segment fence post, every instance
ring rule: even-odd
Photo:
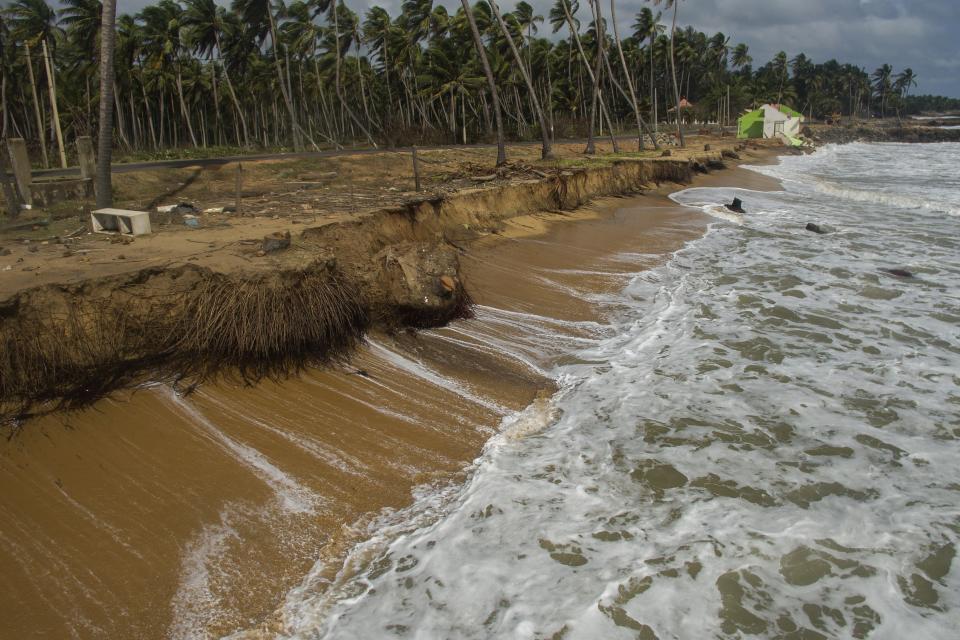
[[[415,145],[412,148],[412,155],[413,167],[415,183],[415,190],[419,192],[421,189],[420,175],[419,170],[419,166],[417,154],[417,149]]]
[[[241,201],[242,183],[242,163],[238,163],[237,165],[235,189],[235,215],[242,215]]]

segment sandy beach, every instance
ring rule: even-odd
[[[512,218],[500,232],[470,243],[462,256],[462,277],[476,304],[476,317],[423,333],[373,334],[347,365],[250,387],[226,381],[206,385],[184,398],[163,384],[117,393],[82,412],[38,418],[1,444],[0,472],[6,485],[20,487],[0,499],[3,518],[2,596],[7,638],[31,631],[47,636],[163,638],[275,628],[283,617],[277,612],[287,591],[301,583],[320,558],[326,563],[311,584],[343,577],[338,559],[354,544],[370,535],[381,517],[410,503],[412,488],[462,482],[464,470],[505,417],[552,392],[552,381],[542,372],[568,355],[567,344],[543,344],[537,328],[548,325],[574,341],[601,326],[605,311],[592,302],[597,294],[618,290],[637,270],[658,265],[686,242],[700,236],[710,220],[698,211],[677,206],[665,196],[682,185],[665,185],[644,195],[602,199],[572,212],[546,212]],[[740,168],[698,176],[693,185],[775,189],[778,183]],[[758,163],[769,156],[760,154],[744,159]]]

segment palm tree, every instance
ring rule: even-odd
[[[643,119],[638,105],[636,92],[620,39],[618,31],[615,9],[615,0],[610,0],[611,16],[611,20],[613,24],[614,38],[624,73],[624,76],[629,89],[629,96],[634,113],[637,121],[638,133],[638,147],[640,151],[644,151],[644,146],[643,133],[644,129],[648,129]],[[659,149],[659,144],[654,136],[650,134],[655,149]]]
[[[186,41],[191,45],[195,53],[220,59],[223,55],[223,48],[221,42],[221,34],[224,30],[225,10],[215,4],[214,0],[183,0],[185,7],[185,11],[183,15],[183,25],[187,31]],[[250,146],[250,140],[248,128],[245,116],[237,98],[235,89],[226,66],[224,66],[224,78],[234,109],[236,119],[239,121],[243,134],[244,146]]]
[[[116,32],[115,27],[116,0],[104,0],[101,20],[100,91],[98,145],[96,180],[96,200],[98,209],[112,206],[112,192],[111,169],[112,154],[114,91],[114,56]]]
[[[496,165],[500,166],[506,163],[505,144],[499,93],[481,37],[473,11],[469,5],[468,0],[461,0],[464,13],[469,24],[475,47],[482,65],[492,99],[496,130],[498,152]]]
[[[577,2],[570,3],[569,0],[557,0],[550,12],[550,19],[554,34],[560,29],[561,25],[566,24],[577,47],[578,52],[591,83],[591,92],[598,83],[598,77],[592,68],[583,46],[579,33],[579,22],[574,17],[579,8]],[[598,92],[598,102],[602,115],[608,122],[612,122],[603,96]]]
[[[152,65],[158,70],[168,71],[172,68],[175,87],[182,118],[193,146],[198,146],[190,111],[187,106],[184,92],[181,56],[184,46],[181,30],[184,11],[181,6],[173,0],[161,0],[155,5],[147,6],[140,15],[144,25],[145,44]]]
[[[51,101],[51,114],[55,124],[54,128],[60,154],[62,168],[66,166],[66,158],[59,118],[56,91],[55,78],[52,69],[48,44],[60,31],[56,24],[56,13],[42,0],[15,0],[7,10],[12,34],[14,38],[24,43],[30,79],[36,111],[40,141],[43,152],[44,166],[48,166],[44,132],[44,126],[36,91],[31,54],[31,46],[41,45],[44,68],[46,72],[48,90]]]
[[[280,61],[280,44],[277,33],[276,20],[271,0],[234,0],[233,5],[234,10],[241,15],[244,22],[252,28],[253,34],[262,42],[268,34],[271,39],[271,46],[277,80],[289,120],[294,149],[298,151],[303,149],[302,133],[298,122],[297,116]]]
[[[896,93],[897,101],[896,100],[898,122],[900,120],[900,115],[901,103],[905,100],[910,88],[917,85],[916,79],[916,75],[911,68],[907,68],[895,77],[892,89]]]
[[[897,75],[894,82],[894,88],[903,99],[905,99],[909,92],[910,88],[917,86],[917,76],[911,68],[906,68],[904,71]]]
[[[888,97],[892,89],[892,84],[893,70],[892,66],[888,64],[884,64],[873,73],[874,87],[880,98],[881,102],[881,110],[882,118],[886,117],[885,111]]]
[[[593,79],[588,121],[588,134],[587,143],[584,153],[590,155],[595,154],[594,126],[596,117],[597,104],[600,91],[600,77],[603,70],[602,62],[604,57],[603,48],[603,41],[605,37],[599,30],[602,21],[598,13],[598,7],[593,0],[589,0],[594,17],[594,24],[597,28],[596,35],[595,69],[592,74]],[[613,138],[615,152],[617,151],[615,138]]]
[[[390,76],[391,63],[390,54],[390,38],[395,32],[395,28],[387,11],[381,7],[375,5],[367,13],[363,25],[363,35],[370,50],[378,56],[382,65],[389,104],[393,104],[392,90]]]
[[[546,119],[535,89],[525,65],[495,0],[489,0],[490,6],[505,38],[515,61],[520,71],[529,93],[529,98],[539,122],[541,133],[542,146],[541,155],[544,160],[552,157],[551,141]]]
[[[650,93],[649,97],[652,111],[651,115],[654,126],[654,131],[658,131],[657,105],[655,79],[654,75],[655,53],[654,45],[665,28],[660,24],[661,14],[654,15],[648,7],[644,7],[637,15],[633,26],[634,30],[634,36],[639,42],[648,41],[647,48],[650,67],[649,87]]]
[[[774,70],[778,76],[779,86],[777,96],[777,104],[782,104],[784,89],[788,76],[789,68],[787,54],[781,51],[776,54],[772,63]]]
[[[732,56],[732,63],[734,67],[740,70],[751,64],[753,60],[749,53],[749,49],[748,45],[741,43],[734,48]]]
[[[679,141],[681,147],[685,147],[685,141],[682,130],[681,101],[676,71],[674,43],[676,36],[676,28],[678,12],[678,7],[681,0],[651,0],[655,6],[663,5],[668,10],[673,7],[673,13],[669,53],[672,78],[677,114],[677,134]]]
[[[76,64],[73,69],[84,77],[86,93],[86,103],[87,125],[91,126],[92,118],[90,111],[92,102],[91,93],[91,76],[96,77],[96,66],[89,56],[90,52],[97,51],[101,24],[102,3],[98,0],[62,0],[64,8],[59,11],[60,22],[66,29],[68,43],[77,51]]]
[[[537,23],[541,23],[545,20],[542,15],[535,14],[533,7],[524,0],[520,0],[517,4],[512,14],[520,33],[527,32],[524,38],[527,55],[527,63],[528,71],[531,69],[530,46],[533,36],[538,30]]]
[[[333,0],[333,4],[329,6],[328,14],[332,19],[334,28],[335,78],[335,87],[341,106],[349,117],[364,134],[371,146],[378,147],[368,128],[362,124],[348,104],[344,96],[341,78],[341,60],[351,44],[352,34],[352,24],[356,22],[356,16],[339,0]],[[346,35],[342,37],[339,25],[341,18],[345,18],[351,23],[351,28],[346,30]],[[316,6],[321,9],[330,0],[315,0]]]

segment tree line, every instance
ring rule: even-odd
[[[898,74],[887,64],[871,74],[856,66],[832,61],[816,64],[801,53],[792,59],[782,52],[755,69],[747,44],[733,44],[723,32],[710,35],[679,24],[681,0],[651,0],[635,15],[619,23],[614,0],[556,0],[545,17],[523,0],[506,10],[495,0],[463,1],[454,12],[430,0],[405,0],[395,17],[379,6],[358,15],[344,0],[234,0],[228,9],[211,0],[161,0],[136,14],[116,15],[113,106],[114,143],[128,152],[204,147],[320,149],[363,143],[373,146],[499,141],[502,162],[504,139],[541,139],[545,158],[555,138],[587,135],[589,153],[597,136],[634,130],[640,145],[657,145],[656,131],[666,129],[683,141],[683,121],[732,124],[743,110],[767,102],[785,102],[812,117],[889,115],[900,110],[917,78],[909,68]],[[102,3],[98,0],[63,0],[58,10],[43,0],[12,0],[0,14],[2,136],[27,138],[45,166],[67,163],[68,139],[97,134]]]

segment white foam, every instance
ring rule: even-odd
[[[218,399],[212,394],[203,394],[207,399],[218,406],[221,411],[227,412],[249,423],[269,432],[290,442],[303,451],[308,453],[328,465],[350,475],[357,476],[363,476],[363,464],[353,456],[349,456],[342,451],[335,451],[315,440],[295,434],[288,430],[276,427],[247,413],[243,413],[229,404]]]
[[[510,412],[497,403],[481,396],[456,381],[442,375],[420,362],[404,356],[372,339],[368,339],[368,343],[372,351],[396,368],[422,379],[436,386],[450,391],[474,403],[491,411],[502,415]]]
[[[634,638],[643,624],[660,638],[775,637],[791,624],[826,637],[850,638],[867,632],[878,638],[953,639],[960,620],[960,572],[955,561],[942,573],[925,560],[944,545],[959,546],[958,522],[960,367],[960,219],[880,203],[838,198],[814,188],[822,179],[897,196],[925,192],[929,200],[951,204],[960,146],[852,146],[787,159],[768,172],[785,178],[783,193],[750,193],[743,226],[718,224],[662,267],[634,278],[621,295],[622,308],[593,342],[572,347],[583,363],[558,368],[563,391],[506,422],[476,462],[466,486],[424,493],[416,505],[377,524],[332,584],[307,583],[286,601],[287,637],[353,639],[399,636],[413,638]],[[724,203],[732,191],[703,189],[677,194],[677,202]],[[914,264],[922,278],[907,281],[885,276],[879,269]],[[802,228],[813,219],[840,230],[815,236]],[[909,180],[896,177],[897,166],[911,168]]]
[[[229,523],[231,516],[229,508],[220,512],[220,523],[205,526],[186,547],[181,560],[180,579],[176,593],[172,601],[173,613],[173,622],[168,632],[168,637],[172,640],[197,640],[210,637],[206,630],[210,624],[216,620],[223,607],[215,588],[210,570],[222,557],[231,538],[239,538],[238,534]]]
[[[261,452],[230,437],[217,427],[198,410],[171,389],[166,388],[160,395],[167,399],[176,409],[190,417],[192,423],[200,427],[230,455],[264,481],[274,492],[280,505],[285,511],[293,513],[311,513],[324,502],[321,497],[278,468]]]

